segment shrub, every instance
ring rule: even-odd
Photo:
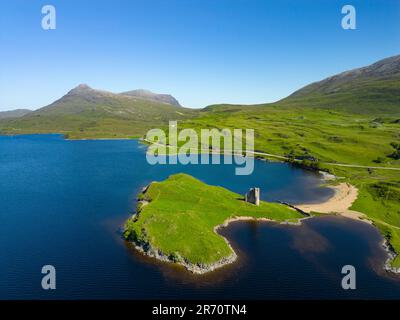
[[[395,160],[399,160],[400,158],[400,143],[392,142],[391,145],[395,150],[394,151],[392,154],[388,155],[388,157],[393,158]]]

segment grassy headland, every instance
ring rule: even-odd
[[[238,217],[263,218],[281,222],[286,221],[297,222],[303,215],[281,204],[262,202],[257,206],[244,202],[242,196],[221,187],[211,186],[185,174],[176,174],[161,182],[153,182],[139,197],[140,201],[137,214],[127,221],[124,234],[125,238],[134,242],[150,255],[163,257],[169,260],[183,264],[192,271],[200,273],[209,271],[218,266],[231,262],[235,258],[235,254],[224,238],[216,233],[215,228],[229,219]]]

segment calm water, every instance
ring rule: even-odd
[[[232,242],[240,257],[239,262],[209,275],[194,276],[178,267],[160,263],[136,253],[120,236],[120,227],[135,209],[135,196],[143,186],[154,180],[161,180],[175,172],[186,172],[210,184],[217,184],[243,194],[250,186],[261,186],[263,200],[292,202],[317,201],[330,196],[329,191],[318,187],[319,179],[317,175],[279,163],[256,162],[255,172],[250,176],[235,177],[233,167],[225,165],[204,166],[149,166],[145,159],[145,148],[136,141],[67,141],[56,135],[0,137],[0,299],[60,298],[73,299],[112,298],[119,299],[168,298],[383,298],[400,298],[400,281],[381,272],[385,254],[379,244],[382,239],[375,229],[365,224],[340,218],[329,217],[307,220],[302,227],[286,226],[265,223],[235,222],[221,232]],[[357,290],[348,293],[340,288],[341,266],[352,263],[357,269]],[[41,267],[48,263],[57,268],[57,291],[45,291],[41,289]]]

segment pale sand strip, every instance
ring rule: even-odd
[[[349,218],[363,221],[372,224],[365,214],[349,209],[357,198],[358,194],[358,189],[355,187],[347,183],[341,183],[335,186],[330,186],[329,188],[333,189],[335,193],[333,197],[324,202],[315,204],[305,204],[297,205],[296,207],[301,210],[308,213],[314,212],[330,214],[337,214]]]

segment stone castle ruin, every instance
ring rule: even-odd
[[[250,188],[250,189],[245,195],[245,201],[249,203],[255,204],[255,205],[259,206],[260,202],[260,188]]]

